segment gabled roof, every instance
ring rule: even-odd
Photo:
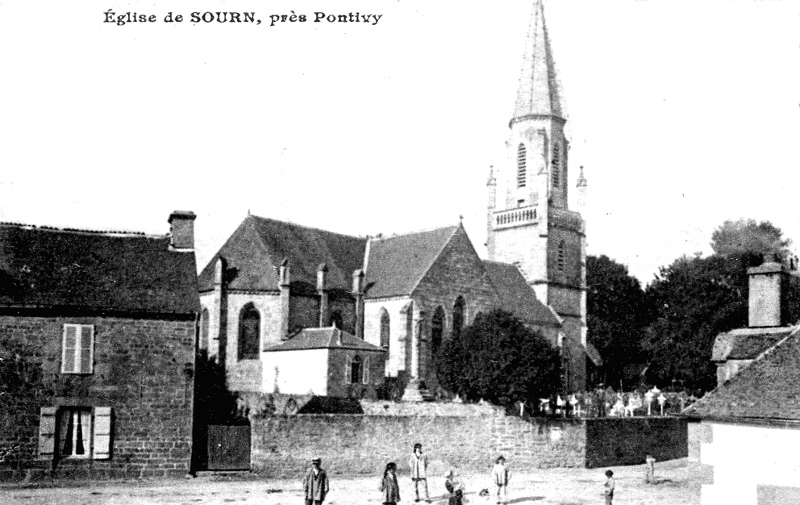
[[[754,420],[785,420],[800,421],[800,331],[795,330],[722,385],[707,394],[697,402],[685,410],[684,414],[694,417],[739,419],[743,421]]]
[[[195,257],[194,252],[171,251],[169,236],[147,236],[143,234],[70,230],[9,224],[0,224],[0,306],[19,308],[35,308],[187,315],[199,311]]]
[[[532,288],[527,282],[516,265],[492,261],[484,260],[483,265],[500,298],[502,309],[512,313],[525,323],[546,326],[560,327],[561,323],[549,308],[539,301]]]
[[[316,272],[320,264],[326,263],[328,267],[328,283],[331,288],[350,292],[352,288],[352,275],[355,270],[362,268],[366,239],[249,215],[202,271],[199,277],[200,292],[213,289],[215,262],[220,255],[226,262],[226,282],[229,289],[274,291],[278,289],[278,268],[284,258],[289,261],[292,284],[305,284],[316,287]]]
[[[527,38],[521,74],[519,82],[514,113],[512,121],[533,115],[545,115],[563,118],[563,109],[559,92],[559,85],[545,22],[542,1],[538,0],[535,4]]]
[[[717,362],[731,360],[754,359],[763,352],[794,331],[797,327],[770,327],[768,328],[745,328],[737,329],[718,335],[715,340],[712,352],[712,361]]]
[[[301,350],[320,349],[345,349],[376,352],[387,352],[381,348],[368,343],[346,332],[340,330],[334,327],[328,328],[308,328],[303,330],[293,337],[284,342],[265,349],[265,352]]]
[[[374,238],[369,240],[366,271],[367,298],[380,298],[394,296],[410,295],[433,264],[444,248],[460,227],[452,226],[430,230],[383,238]]]

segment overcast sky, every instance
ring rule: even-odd
[[[486,183],[489,165],[502,165],[532,3],[519,1],[389,0],[134,2],[69,2],[0,1],[0,221],[95,229],[117,229],[166,233],[168,213],[177,208],[195,211],[197,256],[201,268],[248,213],[354,235],[392,234],[455,224],[461,215],[478,252],[484,256]],[[800,213],[796,210],[800,143],[800,1],[545,0],[545,14],[567,107],[571,188],[582,164],[588,181],[588,254],[605,254],[624,264],[646,285],[658,269],[684,254],[707,252],[712,231],[725,220],[744,217],[770,221],[800,243]],[[255,12],[262,24],[163,23],[164,14],[218,11]],[[381,14],[377,23],[314,23],[315,12]],[[103,22],[106,9],[157,15],[158,22],[123,25]],[[307,14],[308,22],[270,25],[269,14]]]

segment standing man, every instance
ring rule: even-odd
[[[411,473],[411,478],[414,485],[415,495],[416,497],[415,502],[419,502],[421,500],[420,493],[420,487],[422,487],[424,494],[424,500],[428,503],[430,503],[427,484],[426,471],[428,464],[427,455],[422,454],[422,446],[419,442],[414,445],[414,451],[409,460],[409,465]]]
[[[321,458],[313,458],[312,465],[305,478],[304,483],[305,505],[321,505],[323,502],[329,490],[329,486],[327,476],[325,470],[321,468]]]
[[[496,463],[492,470],[492,480],[495,487],[496,495],[496,503],[504,505],[508,503],[508,495],[507,488],[510,476],[508,468],[505,465],[505,457],[501,455],[496,459]]]

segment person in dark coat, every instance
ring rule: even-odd
[[[448,505],[462,505],[463,501],[463,488],[461,483],[456,478],[454,471],[451,470],[446,473],[445,478],[446,478],[445,485],[446,489],[449,494]]]
[[[325,470],[321,468],[321,458],[314,458],[312,461],[312,466],[309,470],[304,480],[305,505],[322,505],[329,490],[329,484]]]
[[[393,462],[389,462],[386,466],[380,485],[379,489],[383,494],[383,505],[396,505],[400,500],[399,485],[395,474],[396,470],[396,464]]]

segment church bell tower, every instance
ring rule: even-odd
[[[514,111],[509,124],[510,132],[506,145],[507,159],[501,167],[492,170],[488,181],[487,242],[489,259],[517,265],[542,302],[554,309],[563,321],[562,333],[571,354],[585,356],[586,332],[585,227],[580,214],[569,209],[568,192],[569,171],[568,158],[569,143],[564,134],[566,121],[541,0],[536,0],[528,33]],[[570,364],[574,378],[569,380],[571,390],[582,389],[578,375],[585,375],[585,366]],[[577,186],[580,202],[585,198],[586,181],[582,173]]]

